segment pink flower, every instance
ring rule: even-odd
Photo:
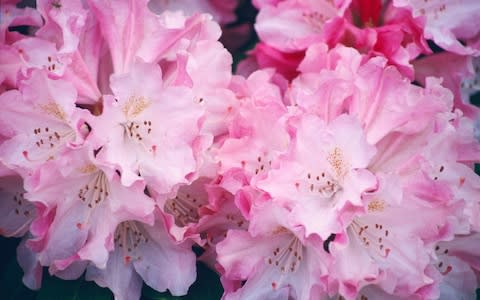
[[[414,17],[420,17],[425,19],[424,35],[428,39],[432,39],[439,46],[448,51],[463,55],[479,55],[479,50],[478,45],[479,22],[477,17],[480,11],[477,1],[473,0],[457,1],[431,1],[409,0],[394,0],[394,5],[398,7],[406,7],[411,9]],[[465,46],[461,41],[467,42]]]
[[[174,295],[183,295],[187,293],[189,287],[194,281],[196,276],[195,261],[195,255],[191,250],[191,242],[176,244],[165,228],[165,223],[161,215],[157,210],[155,224],[151,225],[132,221],[125,221],[117,226],[114,236],[114,250],[110,255],[105,268],[99,268],[93,265],[88,265],[86,276],[87,280],[94,280],[98,285],[109,288],[114,294],[116,299],[139,299],[142,287],[142,280],[157,291],[164,291],[168,290]]]
[[[454,103],[455,107],[461,110],[467,116],[474,119],[480,117],[480,108],[470,104],[470,95],[475,93],[480,87],[477,82],[478,72],[474,70],[479,68],[480,60],[447,52],[443,52],[424,57],[413,62],[415,69],[415,79],[424,85],[426,77],[430,76],[434,76],[443,78],[442,85],[449,89],[454,95]]]
[[[216,255],[216,245],[225,238],[229,230],[235,229],[239,230],[248,228],[248,222],[242,214],[233,195],[222,187],[226,178],[219,179],[205,187],[209,198],[209,204],[201,208],[203,216],[196,227],[196,230],[206,242],[202,246],[205,251],[198,259],[205,263],[213,269],[217,268]]]
[[[240,80],[234,88],[237,92],[237,97],[241,98],[239,105],[230,124],[229,135],[219,147],[215,157],[219,161],[220,167],[219,173],[225,175],[229,171],[240,170],[244,173],[248,181],[264,176],[271,167],[274,158],[286,150],[290,139],[285,124],[286,109],[281,97],[280,90],[271,81],[271,72],[257,71],[246,80]]]
[[[35,222],[38,227],[40,222],[46,224],[41,231],[33,232],[37,237],[27,243],[35,252],[39,252],[39,262],[45,266],[51,266],[52,270],[59,271],[64,270],[77,260],[90,260],[99,267],[104,267],[108,258],[108,252],[112,248],[110,240],[117,225],[126,220],[138,220],[146,222],[153,222],[152,212],[154,207],[154,201],[144,194],[145,184],[141,181],[134,182],[128,188],[121,185],[119,176],[114,170],[102,164],[93,157],[93,152],[87,146],[81,149],[69,152],[63,159],[42,168],[29,181],[27,199],[42,203],[48,210],[39,215]]]
[[[218,25],[210,20],[206,15],[197,15],[187,18],[180,13],[166,12],[158,16],[148,9],[146,0],[136,1],[101,1],[91,0],[87,2],[99,22],[102,34],[109,48],[112,59],[114,73],[123,73],[128,72],[135,62],[137,56],[147,62],[157,62],[163,58],[174,58],[177,52],[188,47],[189,41],[210,40],[217,40],[220,35],[220,30]],[[186,43],[178,43],[183,40]]]
[[[179,188],[175,196],[165,200],[160,198],[158,202],[160,207],[165,214],[166,226],[171,235],[178,241],[183,241],[186,237],[191,238],[201,243],[198,234],[197,226],[204,216],[203,209],[209,202],[209,198],[206,187],[212,180],[205,177],[200,177],[188,185],[184,185]]]
[[[480,270],[480,261],[476,250],[476,246],[480,241],[478,232],[473,232],[471,235],[457,236],[452,240],[438,243],[435,247],[435,258],[431,260],[435,267],[442,276],[440,283],[440,297],[451,298],[459,298],[463,297],[467,299],[474,296],[478,285],[476,273]]]
[[[356,50],[339,46],[329,52],[321,44],[309,51],[301,68],[305,68],[305,72],[292,83],[292,102],[297,104],[303,108],[314,112],[326,120],[330,120],[345,111],[359,119],[365,131],[367,140],[371,144],[375,144],[392,131],[413,132],[420,130],[428,124],[433,116],[440,112],[448,111],[451,107],[452,97],[450,91],[442,87],[438,79],[428,78],[426,88],[415,87],[393,67],[386,65],[386,61],[381,58],[374,58],[362,63],[362,57]],[[320,74],[316,75],[315,71],[321,69]]]
[[[327,1],[291,0],[287,0],[261,6],[259,14],[256,21],[255,28],[261,40],[267,44],[283,52],[293,52],[306,49],[310,45],[316,42],[324,41],[329,33],[334,28],[333,21],[337,16],[341,16],[348,6],[350,1],[338,1],[334,3]]]
[[[25,191],[23,188],[23,181],[21,177],[13,172],[0,165],[0,199],[2,199],[0,202],[0,235],[8,237],[22,237],[28,231],[30,224],[33,220],[36,214],[36,209],[33,203],[25,199]]]
[[[296,132],[294,140],[288,154],[278,159],[279,168],[274,168],[268,173],[268,177],[257,184],[259,188],[269,193],[274,201],[282,203],[292,209],[291,223],[305,227],[305,233],[307,237],[314,233],[319,235],[324,241],[333,233],[343,232],[345,225],[349,223],[353,214],[357,211],[361,211],[364,204],[362,200],[362,194],[376,189],[377,181],[374,175],[365,169],[375,153],[375,148],[367,143],[359,123],[353,118],[343,115],[334,120],[328,125],[316,116],[305,114],[298,121],[295,127]]]
[[[256,69],[270,68],[274,68],[279,74],[283,75],[286,79],[291,80],[296,77],[298,73],[297,69],[299,64],[304,57],[305,54],[304,51],[293,52],[291,53],[282,52],[274,48],[263,42],[259,42],[251,52],[249,52],[250,57],[246,59],[254,60],[256,64]],[[245,63],[242,61],[243,65]]]
[[[92,138],[98,147],[103,147],[98,155],[98,159],[114,166],[120,170],[122,183],[129,185],[135,181],[141,176],[155,190],[161,194],[169,194],[176,185],[189,182],[186,177],[197,170],[193,145],[199,133],[200,118],[203,114],[203,109],[195,99],[190,89],[184,87],[168,86],[163,82],[161,69],[158,65],[139,62],[134,65],[129,73],[111,76],[111,86],[115,97],[105,96],[102,115],[92,122]]]
[[[332,281],[339,280],[339,292],[348,299],[354,299],[361,288],[370,283],[374,283],[390,294],[403,295],[410,295],[420,288],[433,282],[425,273],[429,259],[427,250],[420,237],[411,232],[410,226],[422,226],[421,207],[415,205],[416,209],[409,209],[409,203],[405,200],[398,204],[391,202],[396,201],[394,192],[402,194],[402,189],[386,187],[391,189],[382,191],[374,196],[368,205],[366,214],[355,217],[347,228],[345,236],[337,236],[334,243],[330,243],[330,250],[334,260],[329,271]],[[354,266],[350,263],[353,259],[357,262]],[[401,224],[408,224],[405,229]]]
[[[221,24],[232,23],[236,18],[234,11],[239,1],[237,0],[203,0],[192,2],[185,0],[169,0],[165,1],[155,0],[148,3],[149,8],[156,13],[161,13],[168,10],[171,11],[180,11],[188,15],[192,15],[196,13],[207,13],[211,15],[215,21]]]
[[[325,288],[322,281],[329,260],[322,248],[321,242],[316,236],[304,240],[301,228],[288,226],[287,221],[288,211],[271,203],[258,208],[253,215],[250,232],[235,230],[229,231],[226,238],[217,245],[218,261],[223,268],[225,277],[232,280],[246,280],[245,284],[234,292],[228,292],[224,295],[224,299],[245,299],[274,298],[285,299],[289,297],[300,299],[317,299],[325,295]]]
[[[76,91],[70,83],[62,80],[52,80],[42,71],[34,70],[29,78],[21,82],[20,90],[11,90],[1,95],[0,100],[3,110],[0,120],[2,127],[1,134],[9,138],[0,145],[0,156],[3,163],[9,167],[14,168],[23,175],[27,174],[51,160],[61,157],[67,149],[74,148],[83,143],[83,138],[88,132],[88,128],[83,121],[84,117],[90,114],[86,111],[75,107]]]

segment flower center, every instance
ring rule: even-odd
[[[293,236],[289,239],[287,243],[278,246],[273,249],[272,255],[266,258],[265,262],[269,265],[279,269],[283,273],[292,272],[292,273],[296,272],[302,260],[303,256],[303,246],[297,237]]]
[[[171,199],[167,200],[165,204],[165,211],[173,215],[175,220],[175,225],[183,227],[190,223],[197,223],[199,219],[198,209],[207,203],[207,199],[193,195],[180,189],[178,192],[176,197]]]
[[[143,122],[131,121],[122,124],[124,128],[126,135],[131,139],[139,143],[142,143],[145,138],[151,134],[152,130],[152,122],[149,120],[144,120]]]
[[[92,209],[96,207],[104,200],[109,196],[109,187],[108,180],[104,172],[97,170],[90,178],[90,180],[83,186],[79,190],[77,195],[78,199],[84,203],[90,208]]]
[[[435,266],[439,272],[443,275],[446,275],[452,271],[453,267],[449,264],[447,262],[449,249],[448,248],[437,245],[435,248],[435,252],[437,256],[436,263],[435,261]]]
[[[115,232],[114,239],[115,246],[123,251],[124,260],[125,264],[129,263],[133,260],[140,260],[141,256],[137,254],[138,247],[142,244],[149,243],[150,240],[148,235],[145,231],[141,225],[136,222],[131,221],[127,221],[118,225],[118,226]]]
[[[29,148],[24,150],[23,151],[23,155],[28,161],[35,162],[43,162],[54,159],[58,152],[68,143],[75,139],[75,134],[73,130],[69,127],[65,126],[62,130],[53,130],[48,127],[40,128],[34,128],[33,132],[33,136],[30,140]]]
[[[379,223],[371,224],[364,224],[358,219],[353,220],[349,228],[356,238],[368,249],[370,253],[377,255],[384,258],[388,257],[391,251],[391,247],[387,247],[386,244],[388,241],[390,234],[389,230],[385,228],[383,224]]]
[[[313,195],[319,196],[322,198],[329,199],[334,196],[335,193],[341,189],[340,184],[333,178],[325,172],[318,173],[308,172],[303,182],[304,183],[297,182],[295,184],[298,190],[301,192]]]

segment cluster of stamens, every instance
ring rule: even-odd
[[[100,204],[104,200],[109,196],[109,187],[108,180],[105,174],[101,171],[97,171],[92,176],[91,180],[87,183],[81,188],[80,188],[77,196],[79,200],[86,204],[90,208],[94,208]]]
[[[48,61],[47,70],[53,72],[59,69],[56,67],[56,63],[53,60],[51,56],[49,56],[47,57]]]
[[[452,271],[452,266],[448,264],[447,264],[443,261],[449,253],[449,249],[437,245],[435,248],[435,252],[437,256],[437,261],[435,265],[436,267],[442,275],[446,275],[450,272]]]
[[[444,13],[446,10],[447,9],[447,5],[444,3],[443,3],[431,10],[433,14],[433,18],[436,19],[438,19],[440,15]],[[419,11],[421,15],[425,15],[426,13],[426,6],[422,7]],[[436,4],[435,2],[431,2],[433,3],[428,5],[429,6],[435,6]],[[430,0],[424,0],[425,4],[427,5],[428,2],[430,2]]]
[[[230,222],[231,223],[235,224],[237,227],[241,228],[246,224],[245,221],[241,215],[237,214],[235,214],[227,213],[225,216],[226,220]]]
[[[445,169],[443,165],[441,166],[440,166],[438,170],[438,174],[436,174],[433,178],[433,180],[438,180],[439,178],[440,172],[441,174],[444,170]]]
[[[283,273],[292,272],[296,272],[303,258],[303,246],[299,239],[293,236],[286,245],[279,246],[273,249],[272,256],[266,257],[266,263],[271,266],[278,268]]]
[[[64,145],[69,141],[73,140],[75,135],[72,130],[68,130],[65,132],[59,132],[55,130],[51,130],[48,126],[43,128],[38,127],[33,129],[33,134],[31,151],[24,150],[23,155],[27,160],[32,161],[46,161],[54,159],[57,153],[61,148]]]
[[[361,225],[358,220],[354,220],[351,225],[351,227],[355,234],[364,246],[368,249],[370,249],[384,258],[388,257],[389,253],[391,252],[391,248],[385,246],[385,243],[388,239],[390,233],[388,229],[384,229],[384,225],[377,223],[373,224]]]
[[[27,218],[30,218],[32,215],[33,204],[24,198],[24,192],[16,192],[13,197],[13,201],[15,202],[16,206],[15,210],[14,210],[16,215],[22,215]]]
[[[142,256],[136,255],[135,251],[142,243],[146,244],[150,241],[147,233],[143,230],[142,225],[131,221],[121,223],[117,228],[114,237],[114,242],[116,246],[124,251],[124,257],[125,263],[129,263],[133,259],[140,260]]]
[[[306,175],[305,181],[301,182],[296,182],[295,185],[298,190],[300,190],[318,195],[322,198],[330,198],[340,189],[340,185],[332,178],[327,173],[323,172],[317,174],[308,172]]]
[[[202,197],[198,197],[197,195],[191,195],[180,190],[175,197],[166,201],[165,206],[165,211],[173,215],[174,216],[176,225],[181,226],[185,226],[190,223],[194,223],[198,222],[199,218],[198,209],[205,204],[206,204],[207,200]]]
[[[325,15],[319,12],[315,11],[311,12],[303,12],[302,15],[306,22],[314,28],[318,32],[322,31],[324,25],[328,19]]]
[[[247,170],[249,172],[253,173],[254,175],[258,175],[262,174],[266,172],[271,169],[272,161],[267,153],[261,153],[261,154],[257,156],[256,160],[248,161],[249,162],[242,160],[240,163],[242,168]]]
[[[129,137],[139,142],[142,142],[145,137],[146,136],[150,135],[152,131],[152,122],[149,120],[144,120],[143,122],[139,122],[131,121],[127,122],[124,126],[126,132]]]

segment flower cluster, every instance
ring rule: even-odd
[[[196,261],[201,261],[220,274],[225,299],[474,299],[480,272],[480,178],[472,168],[480,159],[480,109],[469,103],[469,96],[480,89],[480,6],[477,0],[450,1],[422,0],[253,0],[258,13],[254,27],[260,40],[232,74],[232,56],[218,39],[234,47],[248,33],[248,28],[221,25],[234,22],[237,0],[162,1],[158,0],[38,0],[35,9],[18,5],[16,0],[0,0],[0,235],[23,238],[18,248],[18,260],[24,271],[24,283],[33,290],[40,287],[43,267],[62,279],[75,279],[81,276],[111,290],[117,299],[139,299],[143,282],[156,290],[184,296],[196,278]]]

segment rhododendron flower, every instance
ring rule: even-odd
[[[241,280],[246,280],[245,284],[234,292],[230,292],[225,295],[225,299],[241,299],[276,298],[285,299],[292,297],[299,299],[315,299],[326,295],[322,279],[329,261],[327,256],[322,247],[321,240],[316,237],[304,239],[301,228],[290,227],[286,222],[288,211],[272,204],[268,204],[252,213],[251,226],[252,233],[236,230],[231,230],[223,241],[217,245],[218,260],[225,271],[224,276],[230,279]]]
[[[305,49],[310,45],[315,42],[325,41],[330,31],[334,30],[333,21],[335,17],[341,16],[348,6],[350,1],[323,1],[295,0],[286,0],[271,4],[269,3],[261,6],[255,27],[259,35],[260,39],[280,50],[286,52],[292,52]]]
[[[62,80],[52,80],[42,71],[34,70],[30,77],[21,83],[20,90],[10,90],[1,95],[0,100],[4,108],[0,121],[2,125],[2,130],[1,134],[9,138],[0,145],[0,151],[1,159],[6,166],[18,168],[19,172],[26,175],[47,162],[59,158],[67,148],[74,148],[81,144],[84,136],[88,130],[83,121],[83,116],[90,114],[84,110],[75,107],[76,91],[70,83]]]
[[[129,185],[141,176],[160,194],[169,194],[176,185],[188,182],[187,176],[196,171],[196,163],[192,147],[195,139],[198,135],[200,118],[203,114],[203,109],[194,98],[191,90],[184,87],[168,86],[162,84],[162,72],[158,65],[139,62],[133,66],[131,72],[121,75],[114,75],[111,79],[111,87],[115,97],[105,97],[102,115],[93,121],[93,140],[98,139],[97,143],[102,149],[98,155],[98,159],[118,167],[122,175],[121,179],[124,184]]]
[[[398,7],[407,7],[412,10],[414,17],[420,17],[425,18],[425,23],[424,34],[426,38],[433,39],[439,46],[448,51],[464,55],[479,55],[478,40],[479,29],[477,16],[480,10],[480,7],[475,0],[468,1],[436,1],[404,0],[393,0],[394,5]],[[463,40],[468,45],[462,44]]]
[[[114,238],[114,250],[110,255],[105,268],[101,268],[91,265],[87,268],[86,279],[94,281],[101,286],[110,288],[114,294],[116,299],[139,299],[143,281],[150,286],[159,291],[169,290],[174,295],[182,295],[186,293],[188,288],[195,279],[195,255],[190,249],[191,243],[189,242],[177,245],[166,230],[164,221],[157,210],[157,220],[155,224],[151,225],[133,221],[126,221],[119,224],[115,231]]]
[[[325,240],[333,233],[343,232],[345,224],[349,222],[352,214],[363,206],[361,194],[376,189],[377,181],[374,175],[365,169],[375,153],[375,148],[367,144],[359,123],[352,118],[345,116],[340,116],[327,125],[317,117],[306,114],[299,120],[296,128],[295,139],[289,153],[278,160],[279,168],[272,169],[265,180],[261,181],[256,185],[271,195],[274,201],[279,201],[292,208],[292,223],[299,225],[304,225],[307,237],[314,232]]]
[[[64,269],[78,259],[89,260],[101,267],[105,266],[111,247],[107,239],[112,236],[115,228],[121,221],[133,219],[153,223],[154,200],[144,195],[145,183],[139,180],[135,182],[129,187],[121,185],[119,176],[114,170],[103,166],[93,157],[93,151],[84,148],[68,153],[63,160],[43,168],[35,176],[27,188],[30,192],[25,196],[32,201],[40,202],[52,212],[53,216],[49,214],[38,218],[35,222],[40,222],[43,218],[47,218],[48,230],[30,242],[30,246],[40,253],[39,260],[42,265],[53,265],[60,270]],[[56,183],[57,178],[62,178],[62,184]]]
[[[2,200],[0,203],[0,212],[2,216],[0,219],[0,235],[8,237],[22,237],[29,229],[30,224],[33,220],[36,214],[36,209],[33,203],[25,199],[25,191],[23,188],[23,181],[20,176],[0,165],[0,197]]]

